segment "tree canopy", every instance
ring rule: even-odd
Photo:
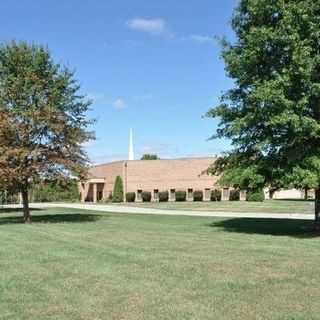
[[[22,193],[24,208],[24,217],[26,222],[30,222],[30,216],[28,204],[28,191],[33,183],[41,179],[59,179],[72,175],[81,177],[85,175],[88,164],[88,158],[83,148],[83,144],[94,137],[89,129],[91,122],[86,116],[91,102],[79,93],[80,87],[74,77],[74,73],[67,68],[55,63],[48,49],[42,46],[20,42],[13,42],[0,45],[0,183],[7,189],[12,189]]]
[[[227,75],[234,80],[234,86],[223,94],[219,105],[209,110],[208,117],[220,118],[220,123],[214,138],[230,138],[234,149],[219,159],[211,171],[222,173],[222,181],[251,188],[267,186],[274,188],[289,186],[298,186],[316,189],[316,204],[319,202],[320,194],[320,2],[311,0],[272,1],[256,0],[241,0],[232,18],[232,26],[237,38],[233,43],[223,40],[222,56],[225,62]],[[316,218],[319,222],[319,206],[316,205]]]
[[[141,158],[141,160],[158,160],[161,159],[157,156],[159,155],[153,154],[144,154]]]

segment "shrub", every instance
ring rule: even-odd
[[[17,193],[13,193],[4,191],[0,191],[0,205],[5,204],[19,204],[20,200],[19,198],[19,194]]]
[[[126,195],[126,201],[129,202],[135,202],[136,195],[135,192],[127,192]]]
[[[261,202],[265,199],[263,190],[252,190],[247,192],[246,200],[248,201],[257,202]]]
[[[193,200],[196,201],[203,201],[203,191],[201,190],[195,190],[193,194]]]
[[[181,202],[186,201],[186,191],[176,191],[175,196],[175,198],[177,202]]]
[[[65,181],[43,181],[38,183],[33,186],[30,193],[30,197],[31,201],[38,202],[54,202],[58,201],[71,202],[79,201],[79,197],[78,182],[75,180],[70,179]]]
[[[141,195],[143,203],[144,202],[150,202],[152,197],[151,192],[147,191],[143,191]]]
[[[102,200],[106,203],[109,203],[113,201],[113,197],[112,192],[109,192],[108,196]]]
[[[161,191],[163,192],[159,192],[159,202],[167,202],[169,199],[169,195],[168,191]]]
[[[115,180],[113,192],[112,202],[123,202],[123,185],[122,178],[119,176],[117,176]]]
[[[232,201],[239,201],[240,199],[240,191],[236,189],[232,190],[230,190],[229,200]]]
[[[213,201],[221,201],[221,190],[215,189],[211,191],[211,195],[210,200]]]

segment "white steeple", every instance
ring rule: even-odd
[[[129,151],[128,160],[134,160],[134,156],[133,143],[133,133],[132,129],[130,129],[129,144]]]

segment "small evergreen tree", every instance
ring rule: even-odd
[[[114,186],[113,193],[112,201],[115,202],[120,203],[118,202],[123,202],[124,195],[123,186],[123,182],[121,177],[119,176],[117,176],[115,180]]]

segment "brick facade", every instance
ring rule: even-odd
[[[219,177],[208,175],[206,171],[211,164],[216,160],[212,157],[204,158],[192,158],[165,160],[151,160],[119,161],[95,166],[90,169],[89,174],[89,179],[85,182],[79,184],[82,201],[96,202],[101,200],[108,199],[113,190],[115,180],[117,176],[121,176],[124,187],[124,193],[129,192],[136,192],[136,201],[141,200],[141,191],[148,191],[152,193],[152,200],[157,201],[157,192],[165,191],[169,191],[169,201],[175,199],[175,191],[186,191],[188,200],[192,201],[193,193],[196,190],[202,190],[204,195],[204,200],[209,200],[211,190],[218,188],[216,184]],[[280,190],[275,192],[273,198],[276,199],[290,199],[304,198],[304,191],[300,190],[292,189],[290,190]],[[230,192],[230,188],[221,188],[222,196],[222,201],[229,200]],[[240,200],[246,201],[246,194],[245,190],[240,190]],[[268,188],[265,188],[265,199],[269,198]],[[310,190],[309,197],[314,197],[313,190]]]
[[[202,190],[208,199],[209,190],[214,188],[214,184],[217,182],[217,177],[208,175],[206,171],[211,164],[216,160],[212,157],[206,158],[194,158],[163,160],[149,160],[121,161],[95,166],[90,169],[89,176],[89,180],[81,184],[80,189],[82,196],[82,201],[97,201],[108,198],[113,189],[115,179],[118,175],[122,178],[125,192],[149,191],[153,194],[155,190],[162,191],[179,190],[183,190],[190,193],[195,190]]]

